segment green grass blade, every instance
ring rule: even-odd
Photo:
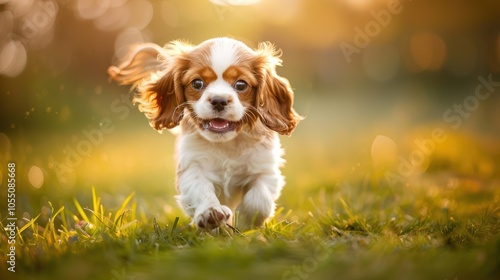
[[[172,237],[177,226],[179,219],[179,217],[176,217],[173,224],[171,231],[171,234],[170,234]]]
[[[125,199],[121,206],[117,211],[115,214],[115,219],[114,217],[113,224],[117,225],[116,224],[118,220],[121,216],[130,201],[135,194],[135,192],[133,192]]]
[[[63,205],[52,217],[52,219],[55,219],[61,212],[62,214],[62,212],[65,208]]]
[[[102,205],[100,205],[100,201],[101,201],[100,197],[97,196],[96,191],[94,186],[92,186],[92,202],[94,214],[93,219],[93,223],[95,223],[97,222],[97,218],[99,215],[102,221],[103,211],[101,211],[99,210],[103,210]]]
[[[31,221],[25,225],[20,229],[19,229],[17,234],[19,235],[25,230],[29,227],[33,225],[35,221],[39,218],[41,214],[40,214],[33,219],[31,219]]]
[[[84,221],[89,222],[90,222],[90,221],[84,210],[81,206],[79,202],[75,199],[77,198],[73,198],[73,201],[77,209],[77,210],[81,216]]]

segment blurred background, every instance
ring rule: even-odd
[[[492,0],[332,0],[328,1],[272,0],[155,1],[151,0],[0,0],[0,176],[2,184],[0,199],[6,199],[6,163],[13,160],[17,165],[18,208],[27,215],[47,208],[47,201],[63,205],[71,196],[88,202],[91,187],[95,186],[105,202],[118,204],[133,191],[143,200],[165,212],[178,211],[172,196],[175,192],[173,151],[175,139],[168,133],[160,134],[150,128],[146,119],[130,102],[129,89],[110,83],[106,70],[134,42],[152,42],[162,45],[172,40],[183,39],[196,44],[213,37],[230,36],[255,48],[260,41],[270,41],[283,51],[283,65],[277,72],[290,80],[296,95],[295,108],[306,118],[290,138],[282,137],[288,163],[284,169],[288,184],[279,203],[290,208],[303,202],[308,197],[296,194],[319,188],[335,186],[351,178],[367,178],[391,187],[419,184],[429,178],[437,185],[446,188],[459,186],[472,193],[499,185],[500,140],[500,2]]]

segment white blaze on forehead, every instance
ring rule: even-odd
[[[226,38],[221,38],[216,40],[215,40],[211,48],[211,63],[212,68],[219,78],[221,78],[223,73],[228,67],[237,63],[238,62],[237,53],[238,45],[234,40]]]

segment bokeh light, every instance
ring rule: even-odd
[[[127,26],[127,24],[131,16],[132,11],[131,11],[129,5],[122,5],[110,7],[106,12],[106,16],[103,16],[95,19],[94,23],[96,26],[98,28],[105,31],[109,31],[118,30]]]
[[[384,168],[389,169],[394,167],[397,163],[399,152],[397,145],[392,139],[386,136],[382,135],[377,135],[373,141],[371,148],[371,154],[372,160],[375,166]]]
[[[252,5],[257,3],[261,1],[259,0],[211,0],[209,1],[217,5],[228,6],[237,6]]]
[[[427,71],[435,71],[439,70],[442,66],[445,60],[446,54],[446,46],[444,42],[438,35],[430,33],[420,33],[413,36],[410,41],[411,66],[411,70],[416,72]]]
[[[134,44],[148,41],[149,38],[143,33],[139,30],[139,29],[131,27],[133,28],[129,28],[125,29],[119,33],[115,41],[115,47],[114,45],[116,55],[119,57],[123,56],[130,46]]]
[[[77,0],[76,3],[76,10],[78,15],[83,19],[95,19],[103,15],[108,9],[110,5],[110,1],[108,0]]]
[[[10,40],[1,47],[0,52],[0,75],[2,74],[10,77],[14,77],[20,74],[24,69],[26,65],[27,59],[27,53],[25,48],[23,44],[18,41]]]
[[[177,8],[169,2],[163,1],[161,4],[161,13],[162,19],[165,24],[170,27],[177,27],[179,19]]]
[[[372,5],[376,0],[344,0],[345,3],[351,7],[355,9],[358,9],[365,10],[371,7]]]
[[[41,168],[37,166],[31,166],[28,173],[28,177],[29,181],[33,187],[38,189],[41,188],[44,182],[44,174]]]

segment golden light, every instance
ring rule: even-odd
[[[24,69],[26,65],[27,59],[27,53],[25,48],[23,44],[19,41],[9,40],[7,43],[0,47],[0,75],[6,75],[4,76],[14,77],[20,74]]]
[[[375,1],[373,0],[345,0],[343,1],[351,7],[357,9],[366,9],[372,6]]]
[[[385,167],[386,168],[390,168],[396,166],[398,157],[398,153],[399,153],[397,145],[392,139],[386,136],[382,135],[378,135],[374,140],[372,144],[371,151],[372,160],[375,166]]]
[[[424,71],[426,70],[431,71],[435,71],[440,69],[444,62],[446,55],[446,46],[443,40],[438,36],[434,34],[430,33],[422,33],[414,35],[411,39],[410,44],[410,53],[411,59],[413,63],[412,67],[415,72]]]
[[[115,41],[115,54],[119,57],[125,54],[129,47],[134,44],[137,43],[141,43],[149,40],[149,38],[146,38],[144,34],[138,29],[134,28],[127,28],[122,31],[117,37]]]
[[[108,10],[109,4],[110,1],[94,0],[78,0],[76,3],[76,9],[79,16],[84,19],[94,19],[102,15]]]
[[[106,15],[95,19],[94,23],[96,27],[102,30],[107,31],[118,30],[127,26],[129,20],[131,16],[132,11],[130,9],[128,5],[122,5],[122,6],[110,8],[105,14]]]
[[[28,177],[29,181],[32,185],[34,187],[38,189],[43,185],[44,179],[44,175],[42,169],[36,166],[32,166],[29,170]]]
[[[75,9],[76,14],[83,19],[89,20],[93,20],[96,27],[104,31],[118,30],[125,27],[133,27],[139,29],[143,29],[149,25],[153,17],[153,6],[150,1],[146,0],[78,0]]]
[[[261,1],[259,0],[210,0],[211,3],[221,6],[239,6],[252,5],[257,3]]]
[[[161,9],[161,15],[164,23],[168,26],[173,27],[177,27],[179,19],[177,8],[173,5],[167,2],[162,2]]]
[[[148,1],[142,0],[131,0],[127,4],[132,12],[130,19],[127,26],[136,28],[141,30],[147,27],[151,21],[153,17],[153,8],[152,4]]]

